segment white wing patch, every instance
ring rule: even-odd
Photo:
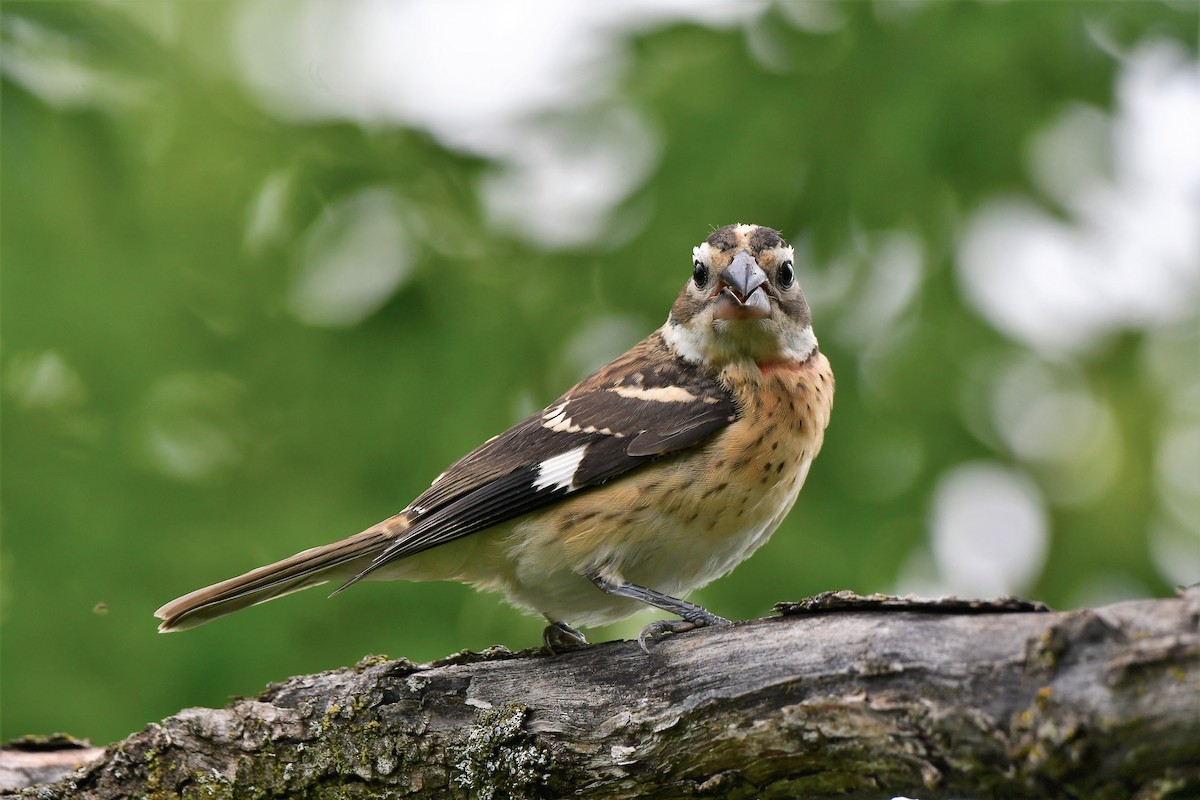
[[[613,431],[608,427],[598,428],[593,425],[589,425],[585,427],[578,424],[568,415],[568,408],[571,401],[569,400],[548,410],[542,414],[542,426],[551,431],[559,433],[581,433],[590,434],[597,433],[608,436],[614,436],[618,438],[623,438],[625,434]]]
[[[568,400],[550,409],[543,414],[542,426],[554,432],[579,433],[581,429],[567,414]]]
[[[542,461],[538,466],[538,476],[532,485],[536,490],[557,489],[574,489],[573,477],[586,452],[588,445],[582,445],[573,449]]]
[[[550,408],[543,412],[543,419],[548,420],[562,416],[570,400],[567,400],[558,405]]]
[[[680,386],[666,386],[651,388],[644,388],[636,386],[622,386],[611,387],[610,391],[624,398],[663,402],[694,402],[699,397]]]

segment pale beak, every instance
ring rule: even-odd
[[[728,267],[720,274],[719,279],[722,285],[719,292],[714,313],[715,319],[761,319],[769,316],[771,310],[769,298],[765,286],[768,280],[767,276],[747,251],[743,250],[736,255]]]

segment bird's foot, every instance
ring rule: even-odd
[[[582,633],[563,622],[552,621],[543,631],[543,641],[545,649],[552,654],[588,645],[588,643]]]
[[[718,616],[699,608],[704,614],[692,614],[689,619],[667,620],[662,620],[651,623],[643,628],[638,637],[638,642],[643,651],[649,654],[649,642],[654,642],[671,635],[709,626],[727,626],[733,623],[729,620]]]

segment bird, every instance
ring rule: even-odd
[[[646,624],[637,639],[643,649],[673,634],[732,623],[684,597],[729,572],[766,542],[792,508],[825,436],[834,394],[833,372],[813,333],[810,308],[797,281],[794,251],[774,228],[735,223],[714,230],[692,250],[692,271],[662,326],[537,413],[487,441],[450,466],[403,510],[366,530],[182,596],[156,610],[162,633],[191,628],[246,607],[331,581],[340,582],[335,594],[365,579],[448,580],[503,594],[516,608],[546,618],[542,644],[552,652],[588,644],[578,628],[612,623],[649,606],[676,617]]]

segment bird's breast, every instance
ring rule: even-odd
[[[547,565],[561,557],[577,574],[599,572],[672,594],[684,594],[730,571],[768,539],[793,505],[821,443],[828,418],[833,385],[826,360],[818,354],[801,366],[764,372],[752,364],[739,371],[726,369],[723,378],[739,398],[739,418],[703,445],[662,459],[608,484],[563,501],[519,526],[514,556]]]

